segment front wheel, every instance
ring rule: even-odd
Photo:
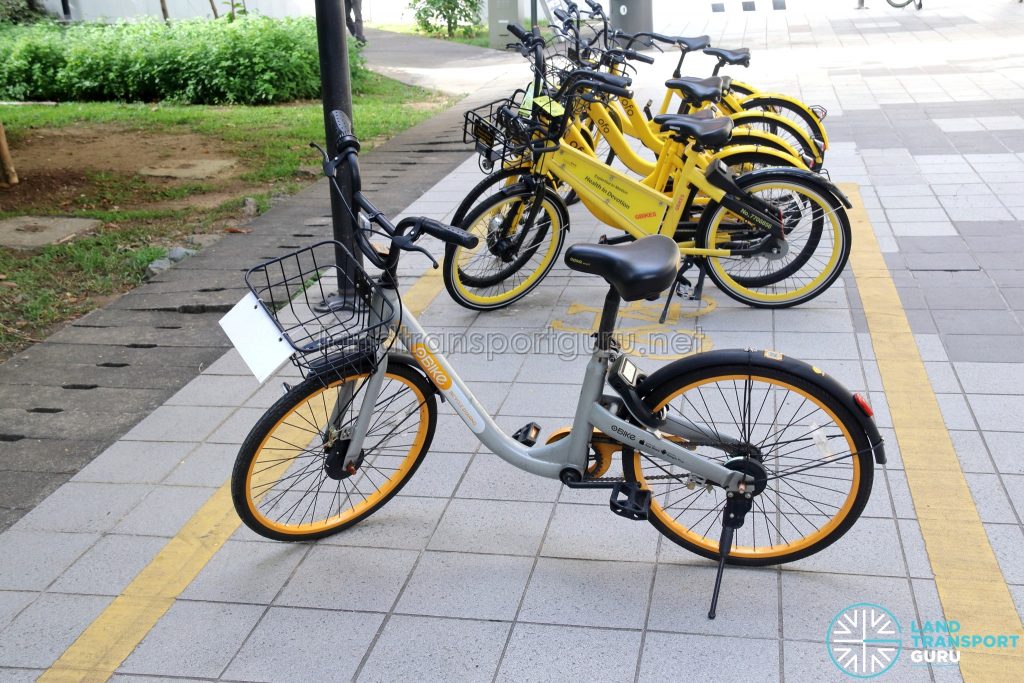
[[[737,184],[773,207],[782,223],[787,238],[780,253],[763,253],[751,256],[716,256],[705,259],[704,264],[707,274],[717,287],[733,299],[755,307],[778,308],[802,304],[820,295],[839,278],[850,254],[852,236],[849,220],[844,207],[836,197],[819,185],[792,173],[767,171],[738,177]],[[738,250],[758,244],[767,234],[765,230],[745,222],[720,204],[712,203],[704,210],[697,238],[697,247]]]
[[[472,310],[493,310],[507,306],[522,298],[537,287],[553,266],[563,246],[568,220],[568,213],[561,199],[548,188],[543,189],[539,207],[534,208],[537,199],[535,190],[525,185],[518,185],[499,192],[473,207],[459,226],[480,238],[478,246],[472,249],[450,245],[446,248],[443,266],[444,283],[449,295],[459,304]]]
[[[663,409],[675,420],[705,435],[701,444],[683,441],[681,445],[710,460],[755,477],[753,506],[735,536],[728,560],[731,564],[759,566],[790,562],[813,554],[836,542],[858,519],[871,493],[874,466],[868,438],[857,419],[825,385],[813,380],[813,369],[798,361],[773,355],[728,350],[703,353],[699,368],[684,358],[651,378],[661,380],[643,389],[645,403],[654,411]],[[625,447],[622,453],[624,475],[652,492],[649,521],[670,540],[706,558],[717,559],[725,492],[720,486],[703,486],[678,467]],[[718,363],[710,362],[712,353],[722,360]]]
[[[436,424],[437,408],[433,388],[421,374],[403,364],[393,364],[387,369],[359,458],[347,472],[343,467],[350,431],[363,404],[363,389],[372,367],[367,364],[360,368],[338,369],[306,379],[276,402],[257,422],[240,449],[232,472],[231,489],[235,509],[244,523],[258,534],[276,540],[293,541],[314,539],[336,533],[368,517],[390,500],[414,474],[430,446]]]

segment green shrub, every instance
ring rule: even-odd
[[[80,101],[147,101],[168,100],[199,104],[241,103],[257,104],[319,98],[320,89],[315,21],[311,18],[279,19],[244,15],[232,21],[188,20],[167,24],[157,21],[111,24],[92,23],[63,26],[49,21],[28,26],[0,25],[0,99]],[[349,45],[353,89],[359,92],[366,78],[365,63],[354,42]]]
[[[422,30],[428,33],[439,33],[444,32],[449,38],[453,37],[460,23],[474,25],[480,20],[481,0],[413,0],[410,4],[413,10],[417,23]]]
[[[35,5],[31,0],[0,0],[0,22],[26,23],[39,19],[43,14]]]

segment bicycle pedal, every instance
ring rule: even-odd
[[[534,422],[530,422],[522,427],[513,434],[513,439],[520,443],[531,447],[535,445],[541,429],[540,425]]]
[[[633,482],[617,482],[612,491],[610,498],[610,509],[617,515],[636,521],[647,520],[652,499],[651,491]]]

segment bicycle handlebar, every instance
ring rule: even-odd
[[[424,232],[440,240],[450,244],[454,244],[469,249],[475,248],[479,243],[479,238],[462,229],[425,217],[418,218],[420,222],[420,229]]]
[[[524,29],[514,22],[509,22],[506,27],[510,33],[522,42],[526,43],[530,35]]]

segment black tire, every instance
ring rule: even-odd
[[[764,113],[757,110],[744,110],[736,121],[738,127],[746,126],[756,130],[764,131],[780,137],[795,150],[805,157],[814,160],[810,170],[819,171],[823,164],[824,157],[821,151],[813,147],[814,142],[805,138],[809,134],[797,123],[783,117],[775,119],[761,118],[760,114]]]
[[[824,146],[824,142],[827,138],[822,121],[816,117],[814,113],[794,105],[791,101],[770,96],[754,96],[742,102],[743,110],[762,110],[778,114],[796,122],[811,136],[812,140]]]
[[[743,189],[755,194],[768,193],[761,198],[775,205],[783,216],[789,252],[779,258],[770,259],[765,256],[745,257],[710,257],[702,261],[709,277],[727,296],[748,305],[765,308],[782,308],[801,304],[811,300],[829,288],[840,276],[849,257],[852,238],[849,220],[844,207],[837,198],[817,184],[789,173],[766,172],[737,177],[737,182]],[[762,229],[741,222],[721,205],[711,201],[704,210],[697,233],[697,246],[703,248],[752,243],[765,236]]]
[[[442,270],[445,286],[453,300],[471,310],[495,310],[507,306],[524,297],[541,283],[556,261],[563,247],[568,223],[568,212],[562,199],[549,188],[544,189],[537,218],[531,225],[524,224],[536,199],[536,191],[523,183],[497,192],[472,208],[458,226],[481,238],[474,250],[447,244]],[[518,239],[525,230],[517,249],[502,249],[509,241]]]
[[[731,461],[735,469],[754,465],[754,460],[771,477],[783,472],[782,477],[765,482],[736,537],[728,562],[735,565],[762,566],[794,561],[821,551],[845,534],[861,514],[871,494],[874,461],[866,432],[858,420],[824,382],[814,380],[814,370],[804,363],[765,352],[722,350],[676,361],[646,381],[642,387],[644,402],[654,411],[668,404],[671,415],[703,429],[707,434],[722,437],[720,449],[707,444],[693,444],[694,451],[720,463]],[[624,474],[627,480],[640,482],[653,493],[650,522],[670,540],[702,556],[717,560],[721,510],[725,501],[723,488],[687,487],[687,473],[624,446],[622,454]],[[732,414],[719,408],[734,397],[752,408]],[[825,464],[802,472],[785,473],[828,460]],[[779,407],[772,417],[765,405],[770,402]],[[746,387],[753,401],[746,402]]]
[[[259,419],[241,446],[232,472],[231,489],[234,506],[245,525],[261,536],[282,541],[310,540],[337,533],[363,520],[388,502],[414,475],[431,444],[438,416],[434,388],[421,373],[403,363],[393,362],[388,367],[377,406],[381,416],[371,418],[362,459],[352,474],[338,472],[339,457],[344,457],[344,440],[337,435],[326,445],[323,434],[335,401],[344,400],[342,388],[366,376],[372,367],[366,361],[355,368],[337,369],[309,377],[282,397]],[[357,388],[354,400],[349,400],[341,412],[342,420],[333,427],[341,431],[356,418],[354,414],[361,404],[362,395]],[[396,431],[403,425],[416,428],[411,433],[403,429],[401,442],[395,445]],[[406,447],[405,434],[412,439]],[[386,433],[375,432],[390,428]]]

